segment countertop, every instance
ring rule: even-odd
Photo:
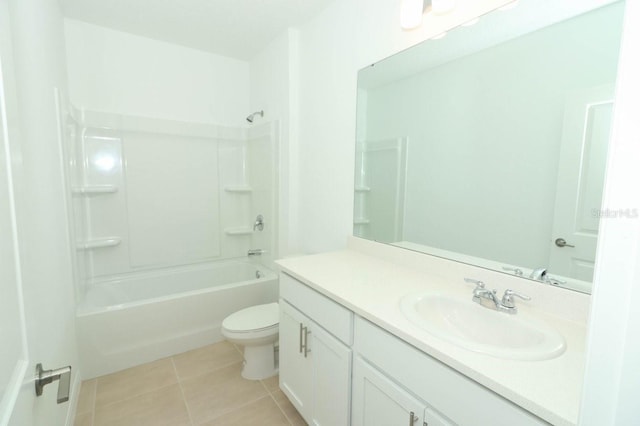
[[[284,259],[277,262],[283,271],[303,282],[312,288],[447,365],[550,423],[557,425],[577,425],[584,370],[586,326],[584,322],[561,317],[528,305],[525,301],[518,304],[520,311],[536,317],[557,329],[565,337],[567,348],[562,355],[554,359],[539,361],[517,361],[498,358],[470,351],[435,337],[407,320],[401,312],[399,306],[401,298],[408,294],[426,290],[470,298],[474,286],[461,282],[453,282],[438,271],[433,273],[413,268],[353,250],[341,251]]]

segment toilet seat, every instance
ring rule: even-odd
[[[241,374],[244,378],[252,380],[260,380],[276,375],[278,371],[278,362],[275,353],[275,346],[277,342],[279,333],[279,306],[277,302],[268,304],[258,305],[243,309],[232,314],[223,320],[221,330],[222,334],[229,342],[242,345],[244,362]]]
[[[278,303],[270,303],[268,304],[258,305],[243,309],[232,314],[223,320],[222,324],[222,328],[225,332],[236,334],[251,333],[268,334],[273,331],[277,332],[279,323],[279,307]]]

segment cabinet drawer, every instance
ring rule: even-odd
[[[448,417],[458,425],[526,426],[547,425],[544,421],[428,355],[364,319],[357,317],[355,321],[355,336],[354,351],[391,377],[411,392]]]
[[[295,279],[284,273],[280,273],[280,297],[288,302],[340,340],[350,346],[353,342],[353,313],[347,309]]]

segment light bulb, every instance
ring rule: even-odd
[[[420,26],[422,22],[422,18],[424,7],[424,0],[402,0],[400,14],[400,21],[402,29],[411,29],[416,28]]]

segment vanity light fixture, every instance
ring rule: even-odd
[[[400,13],[400,19],[401,27],[406,30],[410,30],[418,27],[422,24],[423,14],[425,10],[425,0],[401,0]],[[429,7],[429,12],[435,15],[442,15],[450,12],[456,7],[456,0],[426,0]]]
[[[422,23],[422,18],[424,10],[424,0],[401,0],[400,15],[400,19],[401,27],[406,30],[413,29],[419,27]]]

